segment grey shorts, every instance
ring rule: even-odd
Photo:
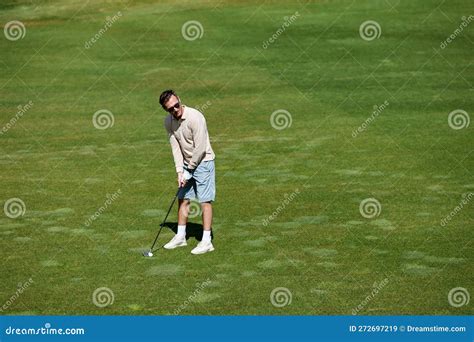
[[[197,199],[200,203],[207,202],[211,202],[215,200],[216,191],[215,182],[215,168],[214,159],[209,161],[203,161],[198,165],[196,169],[191,172],[186,168],[186,164],[184,167],[192,176],[192,178],[188,180],[185,186],[179,191],[178,196],[179,199]]]

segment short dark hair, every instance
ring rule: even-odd
[[[173,90],[169,89],[162,92],[159,98],[159,102],[161,105],[163,107],[165,103],[169,100],[172,95],[173,97],[173,95],[177,97],[177,95]]]

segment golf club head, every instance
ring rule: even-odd
[[[153,257],[153,254],[151,250],[147,250],[149,251],[144,251],[143,254],[143,256],[148,257]]]

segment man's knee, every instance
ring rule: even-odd
[[[210,201],[206,202],[201,202],[201,209],[203,213],[211,213],[212,211],[212,202]]]
[[[188,206],[189,208],[189,203],[190,201],[186,199],[179,199],[178,202],[179,209],[180,211],[183,210],[187,210]]]

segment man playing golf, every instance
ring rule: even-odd
[[[163,109],[169,113],[164,120],[164,125],[168,134],[177,174],[177,181],[180,188],[178,195],[179,206],[178,213],[178,227],[177,234],[163,248],[168,249],[173,249],[178,247],[187,246],[186,237],[186,227],[188,216],[190,199],[196,199],[201,203],[203,226],[204,231],[202,240],[190,253],[195,254],[202,254],[214,250],[211,239],[212,211],[212,203],[215,199],[215,172],[214,163],[215,155],[211,147],[205,118],[202,113],[195,109],[184,105],[173,90],[166,90],[160,96],[159,101]]]

